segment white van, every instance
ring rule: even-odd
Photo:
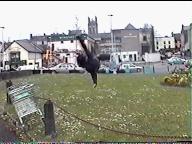
[[[26,70],[37,70],[38,69],[38,65],[22,65],[24,66],[20,66],[15,70],[19,71]]]

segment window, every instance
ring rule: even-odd
[[[171,45],[169,45],[169,48],[171,48]]]
[[[22,60],[22,64],[25,65],[27,65],[27,60]]]
[[[143,36],[143,41],[147,41],[147,37],[145,36]]]
[[[56,54],[56,56],[60,56],[60,54]]]
[[[32,63],[29,63],[29,65],[32,65]]]
[[[73,40],[71,40],[71,43],[73,43]]]
[[[126,55],[123,55],[123,58],[126,58]]]
[[[158,45],[159,44],[157,40],[156,44]]]
[[[166,44],[166,41],[164,41],[164,44]]]
[[[42,45],[44,45],[44,41],[42,41]]]
[[[164,45],[164,48],[166,48],[166,45]]]
[[[39,68],[39,62],[36,62],[35,65],[37,65]]]
[[[61,41],[62,44],[65,42]]]
[[[169,44],[172,42],[168,41]]]
[[[129,61],[132,61],[132,55],[129,55]]]
[[[54,44],[52,44],[52,51],[54,51]]]
[[[157,47],[157,51],[159,49],[158,45]]]

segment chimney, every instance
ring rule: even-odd
[[[32,35],[31,33],[30,35],[30,40],[31,40],[33,36]]]
[[[90,23],[90,18],[88,16],[88,23]]]

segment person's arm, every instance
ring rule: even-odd
[[[81,45],[83,48],[88,58],[92,58],[92,54],[91,53],[88,49],[84,42],[84,40],[82,40],[80,36],[75,37],[78,39],[81,44]]]

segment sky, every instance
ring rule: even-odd
[[[78,19],[78,24],[79,28],[83,30],[87,33],[88,29],[88,17],[93,18],[97,15],[98,23],[98,29],[99,33],[110,32],[111,24],[111,17],[107,16],[113,13],[112,22],[112,29],[123,29],[130,23],[137,28],[143,27],[145,23],[150,24],[154,26],[155,34],[159,36],[171,36],[171,32],[180,33],[181,31],[182,24],[189,25],[192,21],[192,1],[0,1],[0,27],[4,26],[5,28],[3,31],[3,37],[4,41],[11,41],[21,39],[29,39],[30,34],[37,35],[49,34],[54,33],[63,33],[68,34],[68,30],[75,30],[76,16]],[[2,29],[0,29],[1,34],[0,37],[0,42],[2,39]]]

